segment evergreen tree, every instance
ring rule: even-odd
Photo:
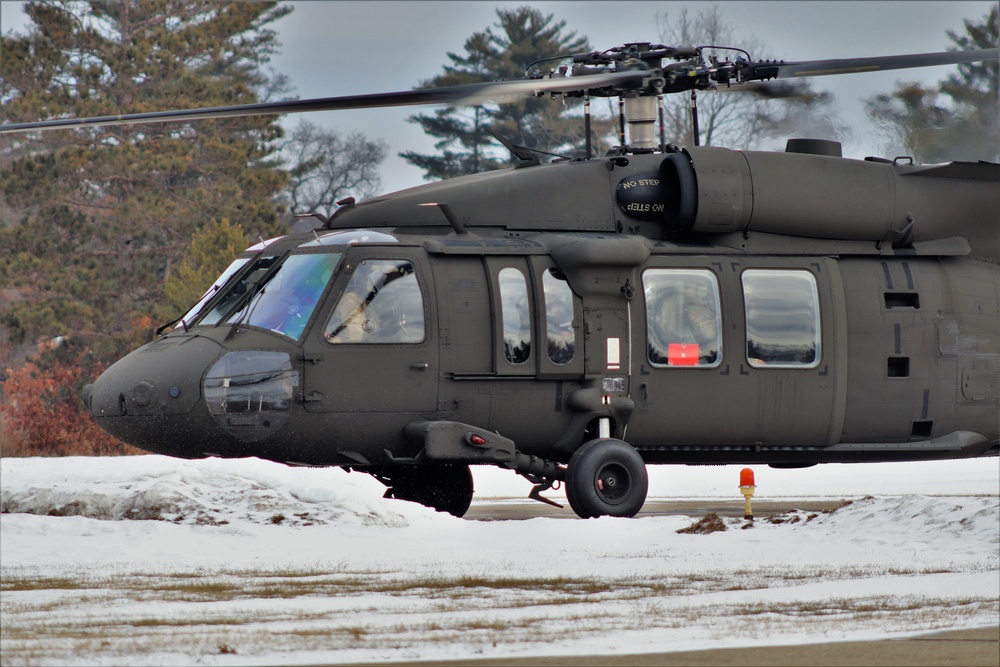
[[[218,222],[210,224],[193,233],[191,242],[181,263],[168,277],[164,286],[165,295],[172,313],[183,313],[199,299],[237,255],[244,251],[248,245],[245,234],[240,226],[232,224],[225,218]]]
[[[110,126],[7,136],[0,142],[0,367],[8,379],[70,378],[81,385],[139,341],[156,318],[171,319],[190,305],[169,304],[163,286],[171,266],[180,266],[193,234],[216,220],[228,219],[254,237],[280,234],[282,209],[278,201],[287,179],[273,146],[283,133],[273,116],[202,121]],[[272,2],[218,2],[214,0],[38,0],[24,5],[31,24],[26,33],[0,36],[0,99],[4,123],[251,103],[275,87],[261,69],[278,44],[270,24],[291,10]],[[16,438],[36,449],[58,440],[26,413],[4,417],[19,425]],[[39,341],[64,335],[73,342],[74,355],[39,355],[37,371],[21,365]],[[65,387],[67,407],[51,413],[66,433],[73,433],[73,422],[88,422],[71,387]],[[0,403],[20,411],[30,405],[29,382],[3,382]],[[221,269],[210,268],[211,278],[189,288],[200,294]]]
[[[287,180],[276,159],[272,142],[282,135],[273,116],[205,121],[109,126],[7,137],[0,148],[5,158],[0,184],[6,218],[0,226],[0,282],[7,288],[0,315],[14,342],[79,331],[127,335],[139,313],[152,313],[162,300],[167,267],[180,260],[194,232],[213,220],[228,218],[254,235],[273,235],[280,230],[280,209],[275,200]],[[89,116],[256,102],[258,91],[269,82],[260,70],[276,46],[275,33],[266,26],[291,10],[271,3],[221,3],[210,0],[43,0],[25,5],[32,24],[27,34],[2,36],[0,74],[4,121],[14,122],[72,116]]]
[[[510,163],[505,150],[500,148],[490,131],[506,137],[516,144],[548,152],[582,154],[584,144],[583,121],[564,112],[581,104],[579,100],[567,100],[568,105],[543,98],[526,98],[513,102],[468,108],[444,108],[431,113],[411,116],[408,121],[419,123],[426,133],[439,139],[435,145],[440,154],[428,155],[406,152],[399,154],[407,161],[423,169],[428,181],[501,168]],[[452,86],[524,77],[528,66],[541,59],[591,50],[587,40],[573,32],[564,35],[565,21],[554,22],[553,15],[544,15],[539,10],[525,6],[515,9],[497,9],[498,22],[484,31],[475,33],[465,41],[465,55],[447,53],[451,63],[444,66],[444,73],[421,83],[420,87]]]
[[[866,108],[873,121],[890,137],[886,149],[891,154],[907,154],[924,163],[936,163],[954,160],[977,160],[1000,161],[1000,63],[993,61],[957,65],[957,71],[933,88],[914,82],[899,83],[894,92],[875,96],[866,101]],[[965,20],[966,34],[946,31],[957,50],[996,48],[1000,42],[1000,17],[995,5],[980,22]]]

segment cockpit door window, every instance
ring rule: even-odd
[[[425,339],[424,300],[413,263],[404,259],[368,259],[358,263],[324,330],[324,336],[327,342],[335,344],[356,343],[422,343]]]

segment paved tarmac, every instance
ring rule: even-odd
[[[441,661],[393,662],[391,667],[411,667],[433,665],[448,667],[534,666],[613,667],[745,666],[789,667],[894,666],[921,667],[953,666],[972,667],[997,667],[1000,663],[1000,626],[993,627],[939,632],[899,639],[841,642],[787,646],[769,646],[646,654],[620,654],[601,656],[571,656]],[[378,663],[363,663],[368,667]]]
[[[501,503],[493,502],[480,504],[474,501],[464,518],[472,520],[522,520],[539,517],[573,519],[580,519],[568,506],[561,508],[530,500],[515,500]],[[709,513],[715,513],[723,517],[743,518],[745,509],[742,496],[735,499],[687,500],[647,500],[637,517],[676,515],[686,515],[699,518]],[[827,499],[817,500],[789,499],[771,499],[751,502],[754,518],[762,518],[792,510],[821,512],[835,509],[845,504],[844,500]]]

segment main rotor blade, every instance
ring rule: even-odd
[[[770,67],[777,68],[777,78],[793,78],[869,72],[979,62],[1000,59],[1000,48],[982,50],[930,53],[888,56],[791,62],[765,63],[754,64],[765,68]]]
[[[321,98],[205,108],[79,118],[70,118],[0,125],[0,135],[42,130],[125,124],[136,124],[292,113],[440,104],[477,105],[487,102],[532,96],[540,92],[564,92],[596,89],[638,82],[652,73],[644,71],[627,71],[569,77],[503,81],[394,92]]]

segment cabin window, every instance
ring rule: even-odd
[[[498,276],[501,300],[501,310],[503,326],[503,346],[505,359],[512,364],[523,364],[529,359],[531,351],[531,324],[527,285],[525,276],[520,270],[508,267],[500,270]]]
[[[721,364],[722,344],[722,325],[718,281],[714,273],[708,270],[686,269],[654,269],[645,270],[642,276],[646,310],[647,334],[647,356],[651,365],[659,367],[671,366],[686,367],[713,367]]]
[[[543,273],[542,281],[545,304],[547,347],[548,358],[554,363],[561,365],[571,362],[575,353],[575,331],[573,325],[574,314],[573,305],[573,294],[564,276],[559,271],[550,268]]]
[[[424,305],[422,291],[412,262],[399,259],[370,259],[359,263],[338,302],[324,331],[325,339],[331,343],[419,343],[425,340]]]
[[[238,322],[270,330],[296,340],[301,336],[342,255],[335,253],[290,255],[276,270],[270,272],[266,283],[255,286],[256,292],[243,308],[230,316],[226,321],[234,324]]]
[[[818,294],[815,277],[806,270],[747,270],[742,274],[746,319],[746,351],[748,363],[754,367],[816,367],[820,360],[820,318]]]

